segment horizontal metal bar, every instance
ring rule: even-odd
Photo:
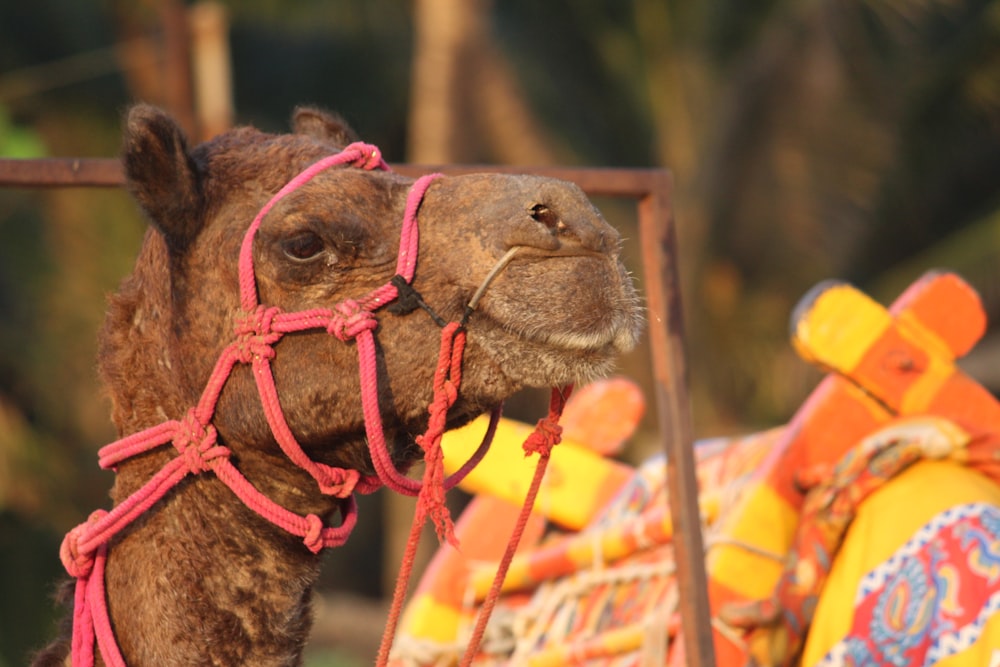
[[[655,189],[665,170],[659,169],[618,169],[476,165],[406,165],[393,165],[394,170],[404,175],[413,176],[436,171],[451,175],[486,172],[497,173],[530,173],[574,182],[590,195],[640,199]],[[124,174],[119,160],[110,158],[49,158],[27,159],[0,158],[0,187],[42,188],[61,187],[114,187],[124,185]]]
[[[641,199],[654,190],[668,170],[653,168],[603,168],[491,165],[392,165],[393,169],[405,175],[414,176],[437,171],[449,175],[458,175],[472,173],[524,173],[560,179],[573,182],[590,195]]]
[[[114,187],[124,185],[124,174],[119,160],[108,158],[58,158],[24,159],[0,158],[0,187]]]

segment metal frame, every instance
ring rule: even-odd
[[[680,598],[681,629],[686,648],[687,664],[693,667],[711,667],[715,665],[696,476],[693,451],[693,432],[684,348],[684,331],[678,274],[676,234],[671,204],[673,181],[669,171],[661,169],[595,169],[588,168],[395,165],[395,171],[412,177],[433,171],[449,175],[477,172],[531,173],[575,182],[589,195],[636,200],[642,260],[649,313],[649,333],[653,364],[657,414],[667,460],[667,481],[670,509],[676,536],[674,542]],[[0,187],[42,188],[65,187],[123,187],[124,175],[119,160],[57,158],[53,159],[0,159]]]

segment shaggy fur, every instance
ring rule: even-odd
[[[99,365],[113,400],[113,420],[123,436],[183,415],[197,400],[222,348],[230,341],[238,308],[237,249],[251,220],[270,196],[304,167],[344,146],[354,135],[339,119],[311,108],[296,111],[294,135],[272,135],[241,127],[191,149],[172,118],[153,107],[137,106],[127,116],[123,157],[130,190],[151,224],[133,271],[112,299],[100,340]],[[492,408],[519,388],[586,380],[606,372],[615,354],[634,345],[641,324],[633,287],[618,258],[619,237],[573,184],[529,176],[475,175],[441,179],[432,184],[419,211],[420,247],[414,286],[445,319],[455,319],[497,259],[515,244],[524,248],[491,285],[469,323],[462,392],[448,419],[456,426]],[[211,474],[189,478],[112,542],[107,569],[108,605],[120,647],[129,665],[298,665],[310,625],[309,600],[321,560],[300,542],[251,513]],[[283,200],[264,220],[254,246],[260,302],[290,311],[329,306],[384,284],[393,275],[404,204],[411,180],[394,174],[346,168],[328,171]],[[326,463],[372,472],[364,441],[355,347],[324,333],[287,335],[277,346],[273,369],[288,423],[310,457]],[[283,457],[266,423],[248,367],[237,367],[223,392],[214,423],[242,472],[264,493],[291,510],[336,520],[340,501],[319,494],[314,481]],[[440,331],[422,311],[400,316],[377,312],[381,404],[387,438],[400,465],[415,459],[414,436],[425,429]],[[173,454],[165,447],[121,465],[111,496],[115,504],[143,485]],[[39,655],[36,665],[63,665],[70,647],[68,634]]]

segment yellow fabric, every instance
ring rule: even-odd
[[[854,600],[859,582],[866,574],[888,558],[931,518],[948,508],[967,503],[984,502],[1000,506],[1000,487],[975,471],[953,462],[945,461],[924,461],[914,465],[875,493],[862,504],[832,567],[829,578],[819,601],[806,644],[801,664],[806,667],[816,664],[848,631],[853,620]],[[978,641],[970,649],[939,662],[936,667],[981,667],[993,664],[992,647],[1000,646],[1000,619],[993,617]]]
[[[582,444],[564,439],[558,447],[553,448],[547,471],[533,509],[569,530],[582,530],[608,500],[608,495],[623,484],[631,475],[631,468],[595,453]],[[535,472],[538,458],[526,456],[521,446],[535,427],[511,419],[501,418],[492,445],[482,460],[459,485],[469,493],[484,493],[507,500],[519,507],[523,503]],[[445,473],[452,474],[471,456],[480,443],[489,420],[485,415],[463,427],[446,432],[442,439]]]
[[[782,572],[783,564],[781,560],[758,553],[743,546],[750,545],[766,554],[773,554],[779,558],[786,554],[798,520],[798,513],[767,484],[756,484],[746,493],[737,522],[729,522],[721,532],[728,540],[712,547],[708,552],[707,565],[715,580],[746,599],[761,599],[769,596]]]
[[[1000,667],[1000,615],[993,615],[986,624],[982,635],[976,643],[967,650],[939,661],[933,667]]]
[[[407,606],[403,623],[406,633],[416,639],[445,644],[455,641],[456,631],[465,619],[461,611],[452,606],[435,600],[431,594],[423,593],[415,596]]]

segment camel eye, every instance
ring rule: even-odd
[[[290,259],[298,261],[305,261],[313,259],[322,253],[325,249],[325,245],[323,241],[319,236],[312,232],[303,232],[283,241],[282,246],[283,251]]]

